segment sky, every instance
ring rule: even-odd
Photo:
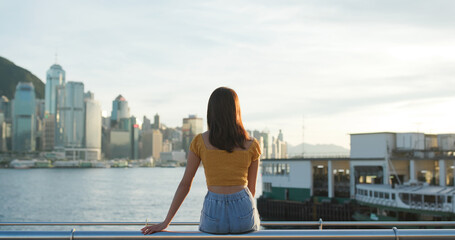
[[[302,142],[313,144],[334,144],[350,148],[349,133],[378,132],[398,132],[455,133],[454,117],[455,95],[455,1],[342,0],[290,1],[190,1],[50,1],[0,0],[0,55],[29,70],[44,82],[48,68],[57,61],[66,71],[66,80],[83,82],[86,90],[94,93],[106,116],[110,115],[113,100],[121,93],[128,101],[132,115],[141,120],[144,115],[151,119],[158,112],[163,123],[170,127],[182,126],[182,118],[194,113],[205,119],[208,99],[213,90],[221,86],[232,87],[239,96],[244,124],[247,129],[268,130],[273,137],[282,129],[285,141],[294,146]]]

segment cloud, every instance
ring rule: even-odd
[[[410,104],[414,102],[449,97],[454,86],[455,34],[452,30],[455,24],[454,1],[319,1],[151,1],[77,1],[26,1],[0,2],[0,45],[4,46],[1,55],[28,69],[44,80],[45,73],[54,60],[54,52],[58,49],[60,63],[67,72],[68,80],[82,81],[102,104],[104,110],[110,112],[113,100],[120,92],[128,99],[132,111],[137,117],[148,116],[158,112],[168,125],[176,127],[187,114],[194,113],[204,116],[208,96],[217,86],[233,87],[239,94],[246,120],[258,127],[287,125],[299,128],[301,115],[319,118],[335,118],[351,114],[360,114],[368,109]],[[339,133],[350,127],[339,126]],[[297,133],[293,141],[300,141]],[[321,130],[323,126],[312,126]]]

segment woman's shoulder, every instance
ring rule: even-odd
[[[202,150],[203,152],[205,148],[203,139],[202,138],[202,134],[197,134],[192,140],[190,146],[190,150],[194,153],[199,157],[201,156]]]
[[[251,138],[247,140],[247,148],[249,149],[254,148],[260,145],[259,144],[259,143],[256,138],[250,137]]]
[[[253,161],[255,161],[259,159],[262,152],[261,149],[259,142],[254,138],[253,137],[250,141],[250,145],[248,149],[248,152],[251,156]]]

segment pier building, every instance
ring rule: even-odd
[[[438,134],[379,132],[377,133],[367,133],[351,134],[351,150],[349,157],[306,158],[284,159],[264,159],[262,165],[263,197],[258,200],[258,207],[262,216],[269,220],[279,220],[280,216],[274,216],[269,214],[274,207],[272,202],[288,210],[274,211],[283,214],[287,211],[292,215],[291,206],[301,209],[306,209],[306,219],[299,219],[298,215],[293,215],[292,220],[317,220],[325,210],[326,220],[432,220],[455,219],[455,208],[452,200],[455,193],[454,182],[455,134]],[[342,211],[337,217],[336,211]],[[317,208],[323,208],[318,212]]]

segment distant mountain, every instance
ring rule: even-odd
[[[302,155],[302,152],[304,152],[304,156],[313,157],[314,157],[321,156],[319,157],[328,156],[346,156],[350,154],[350,150],[341,146],[336,145],[332,144],[317,144],[315,145],[304,143],[295,146],[289,145],[288,146],[288,153],[289,157],[300,156]]]
[[[35,90],[36,98],[43,99],[44,97],[44,92],[45,84],[38,78],[29,71],[16,65],[12,62],[5,58],[0,57],[0,96],[5,95],[9,100],[13,99],[16,87],[19,82],[32,82],[34,86]]]

